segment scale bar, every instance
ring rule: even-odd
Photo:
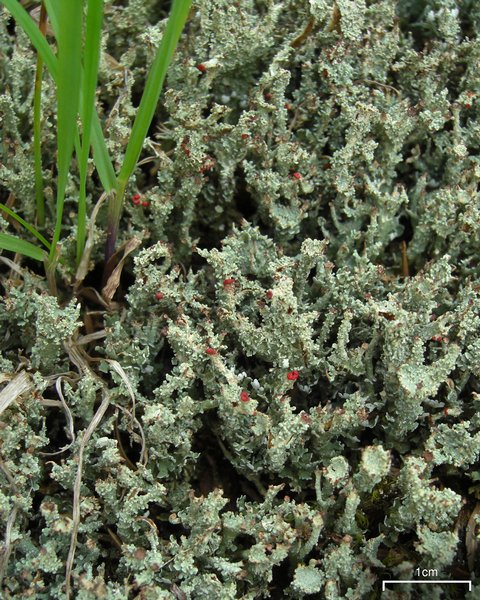
[[[385,591],[386,584],[394,584],[411,583],[418,584],[416,583],[425,584],[443,584],[441,583],[450,584],[467,584],[469,587],[469,591],[473,590],[472,589],[472,582],[469,580],[382,580],[382,591]]]

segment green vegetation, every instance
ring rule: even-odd
[[[80,182],[77,219],[77,248],[76,261],[79,266],[84,251],[86,234],[86,186],[88,161],[91,142],[94,147],[94,162],[106,193],[111,192],[108,227],[108,236],[105,259],[107,264],[114,252],[126,187],[135,168],[158,102],[166,73],[190,9],[191,0],[174,0],[170,16],[149,75],[133,125],[122,166],[117,179],[114,172],[96,112],[95,104],[102,32],[103,0],[73,0],[69,2],[45,0],[46,12],[54,30],[57,48],[57,57],[18,0],[1,0],[15,18],[38,52],[34,129],[35,137],[35,168],[37,219],[40,224],[44,223],[44,209],[41,185],[41,163],[40,150],[39,97],[42,68],[45,63],[56,85],[57,108],[57,142],[56,219],[52,243],[46,245],[49,249],[47,268],[52,283],[59,254],[57,247],[61,236],[66,188],[71,167],[72,155],[75,139]],[[0,239],[0,247],[24,254],[37,260],[43,260],[43,253],[35,251],[20,238],[4,233]],[[77,126],[79,112],[82,131],[81,142]],[[43,242],[42,238],[30,225],[27,229]],[[106,266],[106,275],[110,274],[113,267]],[[24,220],[17,218],[18,222],[24,225]]]
[[[478,557],[480,421],[479,120],[480,2],[468,0],[196,0],[188,7],[156,0],[112,0],[82,4],[46,1],[47,21],[37,1],[3,3],[0,26],[0,272],[0,596],[7,599],[138,600],[378,599],[406,597],[440,598],[440,587],[403,585],[382,594],[382,579],[409,579],[435,571],[441,579],[473,580],[473,588],[444,586],[444,600],[480,596]],[[69,10],[77,10],[78,22],[62,28]],[[47,278],[37,262],[47,255]],[[80,47],[70,37],[82,27]],[[38,193],[41,178],[44,226]]]

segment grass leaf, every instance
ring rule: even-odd
[[[113,191],[116,187],[116,175],[109,154],[98,115],[95,110],[93,117],[93,128],[91,133],[93,150],[94,163],[103,187],[106,192]],[[58,18],[58,0],[45,0],[45,4],[51,21],[52,27],[57,38],[59,29]],[[80,99],[80,111],[83,111],[83,93]]]
[[[116,240],[125,191],[130,177],[134,171],[157,106],[165,77],[176,47],[190,10],[192,0],[174,0],[166,27],[149,74],[147,80],[132,130],[122,166],[117,179],[116,193],[109,205],[108,228],[108,235],[106,253],[106,263],[113,254]]]
[[[58,17],[58,66],[57,89],[57,186],[56,209],[56,222],[50,254],[50,260],[54,258],[54,250],[59,240],[61,231],[65,194],[77,127],[77,117],[79,105],[80,91],[83,8],[83,0],[68,0],[68,2],[62,1],[59,6]]]
[[[34,156],[35,189],[36,203],[36,212],[37,224],[42,228],[45,224],[45,204],[43,186],[41,147],[41,103],[42,89],[43,67],[43,61],[41,55],[37,52],[37,58],[34,88],[34,107],[33,128],[34,138],[33,142]],[[44,37],[46,29],[46,19],[47,15],[43,1],[40,6],[39,23],[39,30]]]
[[[0,248],[6,250],[21,254],[41,262],[45,259],[45,254],[42,249],[26,241],[6,233],[0,232]]]
[[[191,6],[191,0],[174,0],[168,21],[147,80],[132,130],[121,170],[118,177],[120,181],[127,181],[133,172],[137,162],[155,112],[158,103],[164,80]]]
[[[7,214],[13,218],[32,234],[35,237],[50,251],[50,244],[34,227],[29,224],[22,218],[16,213],[4,204],[0,203],[0,209],[7,213]]]
[[[36,25],[34,21],[22,6],[18,0],[0,0],[7,8],[28,37],[40,55],[47,68],[55,81],[57,77],[57,60],[48,43]]]
[[[77,235],[77,266],[79,265],[85,244],[86,206],[86,188],[87,170],[90,147],[92,124],[95,107],[96,90],[100,58],[101,38],[103,14],[103,0],[88,0],[87,5],[84,62],[84,72],[82,82],[82,94],[83,100],[81,110],[81,116],[83,132],[81,153],[79,162],[80,180]]]
[[[40,56],[53,79],[57,84],[58,70],[58,61],[45,38],[43,37],[32,18],[17,0],[0,0],[7,8],[28,37]],[[99,118],[96,112],[93,117],[92,143],[95,165],[103,187],[107,192],[116,188],[116,177],[103,134]],[[45,1],[50,22],[57,38],[59,29],[58,20],[58,6],[51,0]],[[69,4],[70,0],[64,3]]]

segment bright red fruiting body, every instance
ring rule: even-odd
[[[246,391],[242,391],[240,395],[240,398],[242,402],[248,402],[250,399],[248,393]]]
[[[133,204],[137,205],[141,203],[141,195],[137,193],[132,196],[132,200]]]
[[[287,379],[291,381],[293,381],[297,380],[299,376],[299,372],[296,370],[291,370],[287,375]]]
[[[298,180],[301,180],[302,179],[302,175],[298,172],[294,172],[292,175],[292,177]]]
[[[435,335],[431,337],[432,342],[433,341],[438,342],[448,343],[449,342],[449,338],[445,336],[437,335]]]
[[[248,133],[242,133],[241,135],[241,139],[245,139],[244,140],[249,138],[250,137]]]
[[[235,279],[233,278],[226,278],[228,279],[224,279],[223,284],[225,286],[231,285],[235,283]]]
[[[273,295],[273,291],[272,290],[268,290],[266,293],[266,295],[268,299],[272,299]]]
[[[210,347],[207,347],[205,351],[206,351],[207,354],[212,355],[216,355],[217,353],[217,352],[214,348]]]
[[[156,299],[158,300],[162,300],[164,298],[164,294],[161,292],[157,292],[155,295]]]
[[[205,163],[200,166],[198,170],[202,173],[213,170],[215,166],[217,161],[213,158],[212,157],[207,155]]]
[[[143,207],[147,207],[149,206],[149,202],[147,201],[142,201],[142,203],[141,203]]]
[[[207,67],[202,63],[196,65],[196,67],[201,73],[205,73],[207,71]]]
[[[182,150],[187,157],[190,157],[191,152],[187,145],[189,141],[189,137],[187,136],[183,138],[181,145]]]

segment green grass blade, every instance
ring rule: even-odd
[[[43,61],[39,53],[37,53],[37,58],[34,88],[34,110],[33,125],[34,139],[33,143],[34,151],[34,165],[35,187],[37,224],[42,228],[45,223],[45,205],[43,187],[42,162],[41,153],[41,102],[43,69]],[[45,36],[46,26],[46,14],[44,2],[41,3],[39,22],[39,30],[43,36]]]
[[[99,117],[95,110],[93,117],[93,126],[91,134],[92,138],[93,155],[94,161],[100,180],[105,191],[109,192],[115,189],[116,185],[116,176],[105,141]],[[45,2],[53,30],[57,38],[59,28],[58,21],[58,0],[45,0]],[[83,112],[83,94],[80,99],[81,105],[80,111]]]
[[[53,260],[55,255],[55,249],[60,237],[66,188],[77,128],[77,117],[79,106],[81,75],[81,58],[83,14],[83,0],[68,0],[68,2],[62,1],[59,6],[58,17],[58,67],[57,90],[57,186],[56,209],[56,222],[49,259]]]
[[[152,121],[159,99],[165,76],[191,7],[191,0],[174,0],[164,34],[158,49],[147,80],[132,130],[122,166],[117,179],[116,194],[109,205],[108,230],[108,237],[106,253],[107,260],[113,254],[125,191],[128,181],[134,170],[142,149],[143,144]]]
[[[93,114],[93,124],[91,134],[92,138],[93,156],[95,165],[103,188],[107,193],[115,190],[117,180],[115,172],[106,144],[102,129],[101,123],[97,113]]]
[[[33,20],[27,12],[17,0],[0,0],[6,7],[26,34],[41,57],[47,68],[55,81],[57,77],[57,62],[56,58],[44,36],[41,33]]]
[[[45,255],[44,251],[31,243],[6,233],[0,232],[0,248],[6,250],[21,254],[36,260],[43,262]]]
[[[34,96],[33,134],[34,136],[33,144],[34,152],[34,170],[37,224],[42,228],[45,224],[45,204],[43,188],[42,160],[41,153],[41,96],[42,84],[43,62],[39,56],[37,56]]]
[[[22,218],[16,213],[4,204],[0,203],[0,209],[12,217],[19,223],[35,237],[50,251],[50,244],[34,227],[29,224]]]
[[[96,91],[100,58],[101,38],[103,14],[103,0],[88,0],[87,9],[84,60],[84,73],[82,83],[82,92],[83,100],[81,110],[81,116],[83,132],[81,153],[79,162],[80,182],[77,231],[77,266],[79,265],[85,244],[86,226],[86,188],[87,170],[90,147],[92,125],[95,106]]]
[[[17,0],[0,0],[0,3],[4,4],[29,38],[31,42],[41,57],[52,78],[57,82],[58,70],[58,61],[45,38],[40,33],[33,20],[22,6]],[[107,191],[115,190],[116,182],[116,178],[112,163],[106,145],[98,115],[95,113],[93,119],[93,125],[92,140],[94,159],[96,168],[103,187]],[[50,0],[45,0],[45,3],[51,24],[57,38],[59,29],[58,22],[58,9],[55,4]]]
[[[58,12],[58,0],[44,0],[44,3],[47,9],[48,14],[51,25],[56,37],[57,37],[59,29]]]
[[[167,70],[189,13],[192,0],[174,0],[166,28],[149,74],[147,80],[132,130],[119,177],[120,181],[128,181],[135,168],[145,139],[156,109]]]

